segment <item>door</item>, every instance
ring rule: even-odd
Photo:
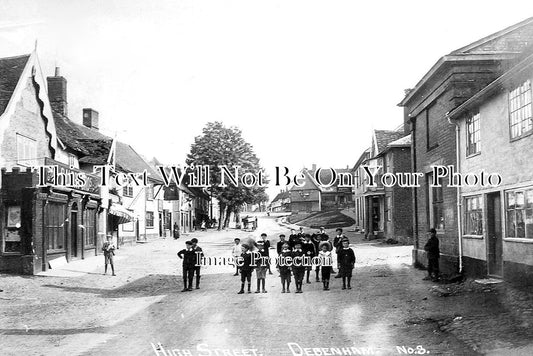
[[[488,274],[501,277],[503,273],[503,267],[502,254],[503,250],[502,241],[502,230],[501,207],[501,199],[499,191],[498,193],[492,193],[487,195],[487,252]]]
[[[71,247],[70,245],[71,254],[70,252],[71,257],[77,257],[78,245],[78,241],[77,226],[78,228],[77,219],[77,211],[71,211],[70,222],[70,239]]]

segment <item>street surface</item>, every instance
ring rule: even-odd
[[[441,355],[532,355],[531,301],[529,294],[510,297],[523,303],[509,306],[504,303],[506,294],[500,286],[477,286],[471,283],[449,289],[422,280],[426,272],[411,268],[411,246],[387,246],[374,241],[368,242],[353,232],[348,232],[357,260],[351,290],[341,290],[340,279],[331,279],[330,291],[322,291],[322,283],[303,284],[303,294],[282,294],[277,271],[266,279],[267,293],[237,295],[241,278],[233,276],[234,268],[230,266],[203,266],[201,289],[182,293],[181,262],[175,255],[189,238],[196,237],[208,257],[229,257],[234,237],[258,236],[266,231],[274,247],[280,232],[289,233],[271,217],[260,217],[258,230],[251,232],[231,230],[196,232],[176,240],[168,238],[119,249],[116,256],[117,277],[103,275],[103,256],[73,262],[39,276],[0,276],[0,355],[213,355],[220,356],[267,355],[351,355],[364,354],[387,355],[418,354]],[[255,272],[252,278],[252,291],[256,287]],[[275,249],[271,249],[271,257],[275,257]]]

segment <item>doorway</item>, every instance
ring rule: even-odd
[[[487,262],[488,274],[491,275],[501,277],[503,276],[503,262],[502,255],[503,251],[502,238],[501,200],[500,192],[492,193],[487,195]]]
[[[75,205],[74,203],[70,216],[70,258],[77,257],[78,247],[78,235],[77,230],[78,225],[77,223],[78,211],[73,209],[77,209],[76,203]]]

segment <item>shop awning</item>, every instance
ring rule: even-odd
[[[113,202],[109,208],[108,212],[112,215],[118,220],[118,224],[121,224],[130,222],[135,220],[135,218],[132,213],[123,206],[119,204]]]

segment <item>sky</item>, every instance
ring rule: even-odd
[[[288,166],[295,175],[298,169],[316,164],[322,167],[344,168],[353,166],[365,148],[370,146],[372,129],[394,129],[403,123],[403,109],[397,106],[404,96],[404,89],[413,87],[441,56],[533,15],[533,1],[434,1],[408,0],[400,1],[232,0],[191,0],[59,1],[0,0],[0,58],[32,52],[37,40],[37,51],[45,76],[53,75],[56,65],[68,82],[69,118],[81,124],[82,108],[91,107],[100,113],[100,130],[131,145],[144,156],[169,164],[178,164],[184,161],[191,144],[208,121],[219,121],[241,129],[246,140],[252,144],[267,173],[272,177],[275,166]],[[270,188],[271,199],[279,188]]]

